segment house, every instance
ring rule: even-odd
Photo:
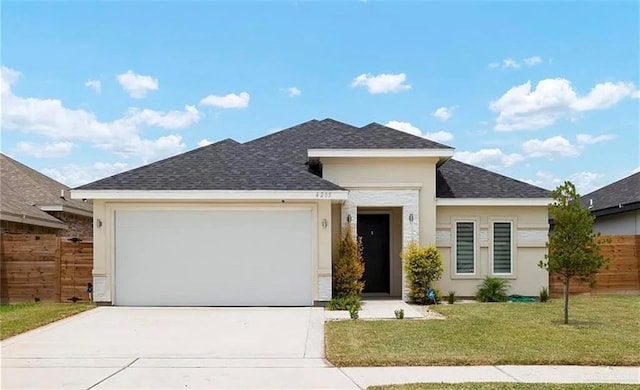
[[[413,239],[423,244],[437,244],[443,255],[446,273],[438,285],[442,291],[455,290],[458,296],[472,296],[484,275],[492,275],[510,279],[513,293],[536,296],[540,288],[548,285],[548,274],[536,265],[544,258],[548,227],[547,205],[551,200],[549,191],[452,159],[454,148],[373,123],[360,128],[330,119],[313,120],[242,144],[228,139],[73,189],[73,198],[93,200],[95,224],[94,241],[94,300],[115,305],[139,305],[306,306],[331,299],[331,276],[335,245],[344,225],[349,223],[363,240],[365,263],[365,295],[407,298],[407,288],[399,252]]]
[[[0,153],[0,225],[2,233],[47,234],[54,234],[61,237],[92,237],[92,203],[70,198],[70,188],[32,169],[5,155]]]
[[[587,207],[596,218],[594,225],[594,231],[606,235],[640,235],[640,172],[638,172],[592,192],[581,197],[582,207]]]

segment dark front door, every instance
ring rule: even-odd
[[[362,238],[363,246],[363,257],[365,265],[364,280],[365,282],[364,293],[390,293],[390,269],[389,214],[359,214],[357,222],[357,235]]]

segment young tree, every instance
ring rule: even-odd
[[[600,247],[598,241],[599,234],[593,234],[593,223],[595,219],[591,214],[589,210],[581,206],[580,199],[575,187],[571,182],[565,180],[565,183],[554,190],[552,194],[554,201],[549,206],[549,215],[553,222],[553,227],[547,245],[549,254],[545,256],[545,261],[540,261],[539,267],[546,269],[550,273],[555,273],[563,280],[564,288],[564,324],[568,324],[569,284],[572,278],[593,283],[596,274],[607,260],[600,254]]]
[[[444,271],[443,263],[441,254],[435,245],[425,246],[421,246],[415,241],[409,244],[403,251],[401,255],[403,261],[409,287],[409,297],[412,302],[420,304],[428,304],[429,302],[427,295],[429,288],[436,290],[432,283],[441,278]]]
[[[333,298],[355,297],[358,298],[364,287],[364,282],[361,280],[364,273],[364,265],[362,253],[363,248],[361,238],[355,238],[352,229],[351,224],[347,224],[343,230],[343,234],[337,245],[337,257],[332,265],[332,276]]]

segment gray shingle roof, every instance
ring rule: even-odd
[[[323,191],[342,190],[342,188],[298,167],[295,167],[269,159],[254,153],[249,149],[233,140],[228,139],[210,145],[91,183],[76,188],[82,190],[293,190],[318,190]]]
[[[589,207],[591,199],[592,203],[591,211],[594,212],[612,207],[617,208],[621,205],[626,205],[640,202],[640,172],[638,172],[592,192],[581,197],[581,201],[584,207]]]
[[[68,190],[70,188],[5,155],[0,153],[0,202],[2,212],[18,216],[24,216],[50,223],[58,223],[62,227],[66,226],[60,220],[39,209],[39,207],[50,206],[65,206],[66,210],[70,212],[77,210],[81,212],[92,212],[92,204],[73,199],[69,197],[61,198],[61,190]]]
[[[448,146],[375,123],[370,124],[360,128],[331,119],[325,119],[321,121],[312,120],[284,130],[250,141],[245,144],[255,152],[293,163],[298,164],[306,164],[308,149],[437,149],[441,148],[452,149]]]
[[[438,168],[436,174],[436,196],[439,198],[546,198],[551,197],[550,191],[477,167],[452,159],[450,159]]]

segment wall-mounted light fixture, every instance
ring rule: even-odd
[[[348,214],[347,217],[347,222],[350,223],[351,223],[352,218],[350,214]]]
[[[409,216],[409,221],[412,222],[414,221],[414,215],[412,212]]]
[[[322,226],[323,228],[327,228],[328,224],[328,222],[326,218],[325,217],[322,221]]]
[[[96,227],[98,228],[102,227],[102,223],[101,219],[97,218],[99,219],[96,219]]]

